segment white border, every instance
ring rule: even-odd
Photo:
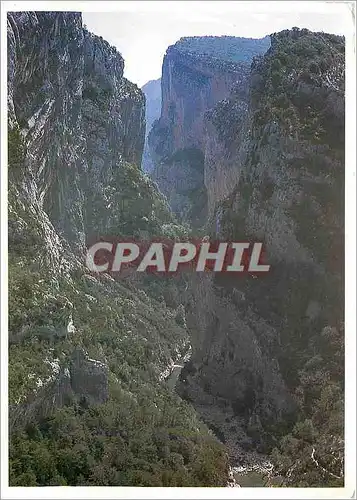
[[[1,375],[1,393],[2,397],[1,412],[1,498],[8,499],[28,498],[33,499],[52,498],[56,499],[69,498],[89,499],[144,498],[151,499],[171,497],[176,499],[187,498],[207,499],[226,498],[289,498],[293,499],[306,498],[355,498],[356,488],[356,336],[355,302],[356,298],[356,138],[356,70],[355,31],[351,18],[351,24],[346,30],[346,178],[345,190],[346,200],[345,206],[346,250],[345,256],[346,268],[345,296],[346,304],[345,326],[346,336],[346,434],[345,488],[167,488],[111,487],[8,487],[8,444],[7,440],[8,406],[7,367],[8,369],[7,292],[7,118],[6,64],[7,60],[6,45],[6,12],[26,10],[107,12],[121,10],[146,12],[159,10],[186,11],[204,2],[169,1],[171,2],[151,1],[92,2],[88,1],[22,1],[18,2],[2,1],[1,6],[1,188]],[[295,10],[309,12],[325,11],[326,3],[332,8],[342,3],[355,7],[355,2],[254,1],[232,2],[221,1],[220,8],[233,11],[238,3],[240,10],[264,12],[283,12]],[[205,2],[205,11],[208,13],[213,2]]]

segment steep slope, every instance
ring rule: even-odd
[[[145,117],[146,122],[145,139],[144,149],[142,163],[142,170],[145,172],[150,172],[154,167],[149,148],[148,143],[148,135],[154,122],[160,117],[161,107],[161,78],[156,80],[152,80],[146,83],[142,88],[146,100]]]
[[[246,79],[249,73],[250,62],[254,56],[265,52],[269,46],[269,38],[259,40],[230,37],[189,37],[182,39],[168,49],[164,58],[162,74],[162,107],[160,119],[154,126],[149,135],[149,146],[155,166],[152,176],[168,199],[173,210],[184,220],[188,220],[198,227],[203,225],[207,214],[208,206],[207,196],[210,188],[206,183],[205,163],[206,149],[205,113],[212,108],[221,100],[228,96],[233,85],[237,85],[244,95],[246,87]]]
[[[163,298],[155,299],[151,293],[152,283],[138,287],[133,280],[114,281],[110,276],[91,275],[83,264],[86,239],[108,234],[135,237],[143,230],[148,238],[180,230],[163,198],[152,183],[139,169],[144,141],[144,97],[141,91],[122,76],[124,63],[120,54],[106,42],[83,29],[80,13],[52,12],[16,12],[8,15],[9,183],[9,358],[10,484],[14,486],[65,485],[209,486],[226,484],[228,467],[224,450],[187,404],[171,391],[164,380],[168,368],[185,354],[189,346],[188,334],[176,303],[168,307]]]
[[[58,230],[70,239],[83,239],[83,224],[89,225],[93,197],[102,195],[103,185],[107,185],[115,165],[122,160],[138,164],[141,160],[144,131],[144,98],[138,88],[122,77],[124,64],[122,57],[108,43],[82,29],[80,14],[73,13],[63,16],[53,13],[23,13],[8,15],[9,37],[9,119],[11,124],[15,124],[15,115],[28,144],[27,164],[38,184],[45,209]],[[92,191],[81,201],[80,192],[81,188]],[[90,185],[82,186],[88,176],[92,181]]]
[[[234,66],[236,73],[226,88],[227,94],[220,102],[213,102],[204,116],[198,110],[206,80],[190,66],[193,57],[169,48],[163,71],[163,88],[170,89],[163,96],[163,112],[159,123],[150,136],[150,142],[160,158],[161,187],[171,183],[170,201],[181,216],[188,216],[180,207],[187,206],[181,191],[183,179],[195,189],[195,201],[200,191],[204,193],[198,217],[210,238],[225,241],[264,241],[271,270],[265,277],[249,276],[229,278],[227,274],[195,276],[192,280],[186,308],[193,349],[192,358],[181,374],[180,392],[195,405],[230,448],[232,456],[239,460],[244,449],[269,450],[297,419],[293,434],[286,437],[275,457],[288,485],[306,485],[343,484],[343,306],[344,162],[344,41],[341,37],[294,28],[271,36],[271,47],[264,56],[254,60],[251,68]],[[171,152],[186,151],[194,144],[200,160],[194,178],[189,160],[184,171],[182,163],[175,162]],[[201,68],[205,58],[197,58],[196,67]],[[183,112],[187,108],[191,110],[190,118]]]

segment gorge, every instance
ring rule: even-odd
[[[344,38],[295,28],[259,40],[230,37],[185,37],[169,48],[164,58],[161,82],[152,82],[152,103],[137,86],[123,76],[124,60],[115,48],[83,27],[80,12],[17,12],[8,14],[9,341],[10,485],[227,486],[230,467],[270,460],[282,486],[343,486],[344,319],[343,314],[344,276]],[[231,277],[225,273],[183,273],[175,278],[132,274],[121,279],[90,273],[85,266],[85,249],[91,240],[109,236],[125,239],[183,239],[206,236],[207,240],[264,242],[271,269],[265,276],[249,275]]]
[[[300,381],[316,377],[326,362],[320,355],[325,335],[337,335],[340,355],[343,342],[343,261],[344,119],[343,40],[335,36],[295,29],[271,35],[271,46],[264,57],[255,59],[245,72],[238,66],[236,70],[239,77],[223,99],[199,100],[203,109],[192,118],[205,123],[195,128],[195,124],[189,123],[184,127],[186,109],[190,109],[194,93],[185,91],[181,81],[200,82],[196,87],[202,95],[213,87],[214,78],[203,79],[218,66],[221,80],[226,79],[221,61],[205,54],[193,71],[190,60],[196,57],[200,40],[204,52],[205,39],[184,40],[168,50],[163,67],[163,103],[161,117],[150,132],[149,141],[158,165],[155,174],[159,186],[172,202],[175,211],[195,224],[198,219],[212,239],[243,241],[247,239],[264,241],[271,272],[258,279],[234,279],[221,274],[193,278],[186,307],[188,324],[193,344],[193,354],[189,365],[183,370],[178,392],[191,401],[207,421],[219,429],[230,449],[234,449],[239,442],[249,449],[253,447],[264,449],[277,430],[270,435],[270,427],[283,426],[298,409],[296,391],[306,395]],[[193,197],[181,196],[183,178],[191,186],[195,177],[197,184]],[[172,99],[176,103],[177,113],[167,114]],[[237,428],[248,433],[237,441]],[[200,156],[200,179],[197,178],[197,160]],[[224,45],[226,40],[218,38],[215,43]]]

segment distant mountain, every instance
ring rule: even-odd
[[[161,108],[161,78],[155,80],[151,80],[146,83],[141,89],[145,95],[146,99],[145,117],[146,121],[145,143],[144,148],[142,163],[142,169],[145,171],[151,171],[153,165],[150,154],[148,149],[147,138],[152,125],[154,121],[160,118]]]
[[[160,78],[156,80],[151,80],[146,83],[141,89],[146,97],[146,111],[145,115],[146,121],[146,136],[149,131],[154,120],[158,119],[160,117],[161,107],[161,78]]]

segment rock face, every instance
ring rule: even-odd
[[[142,170],[145,172],[151,172],[154,166],[151,156],[148,144],[148,135],[154,122],[160,117],[161,109],[161,78],[156,80],[152,80],[146,83],[142,88],[146,100],[145,115],[146,124],[145,135],[145,142],[142,163]]]
[[[147,276],[141,277],[128,275],[115,279],[107,274],[92,274],[85,265],[85,245],[93,238],[113,235],[125,238],[177,237],[186,231],[174,218],[164,197],[140,169],[144,138],[144,94],[123,77],[123,60],[120,54],[106,42],[83,29],[80,14],[63,12],[19,12],[8,15],[9,104],[8,162],[9,280],[9,418],[11,427],[9,481],[13,486],[68,485],[222,486],[227,483],[228,465],[224,449],[197,417],[194,410],[166,387],[161,377],[171,362],[182,358],[189,346],[189,338],[176,285]],[[27,445],[31,459],[22,451]]]
[[[156,165],[154,174],[178,215],[203,229],[211,239],[264,241],[271,272],[263,278],[252,275],[232,278],[224,274],[195,274],[176,287],[174,280],[134,279],[116,281],[109,275],[93,276],[82,264],[84,244],[92,235],[109,233],[126,237],[181,237],[187,234],[172,216],[161,194],[139,168],[144,140],[144,96],[138,88],[123,78],[123,58],[107,43],[83,29],[79,13],[49,12],[8,14],[9,176],[9,371],[10,421],[13,426],[42,418],[59,408],[59,425],[75,444],[78,437],[86,435],[84,458],[89,455],[93,435],[102,443],[103,431],[111,450],[130,448],[129,456],[114,455],[109,469],[105,452],[73,475],[71,470],[51,474],[44,478],[41,466],[29,471],[23,441],[53,456],[56,467],[64,463],[60,442],[43,426],[13,441],[11,479],[13,485],[77,484],[94,479],[105,485],[224,485],[227,481],[227,463],[222,450],[198,421],[192,409],[159,382],[166,368],[187,353],[190,332],[193,356],[182,370],[178,390],[186,399],[191,400],[237,461],[254,447],[263,452],[269,439],[295,408],[294,395],[301,373],[314,390],[327,377],[319,341],[335,342],[342,353],[344,345],[336,339],[343,317],[344,71],[344,40],[336,36],[296,29],[273,35],[269,51],[249,67],[253,55],[265,51],[268,41],[258,41],[248,48],[242,40],[223,39],[224,48],[213,39],[205,40],[205,48],[198,50],[200,39],[186,39],[169,49],[164,62],[162,114],[149,137]],[[85,432],[71,433],[73,417]],[[319,369],[311,378],[310,356]],[[333,437],[342,451],[342,435]],[[148,479],[154,461],[156,473]],[[333,368],[341,380],[340,366]]]
[[[281,368],[287,380],[294,384],[294,370],[300,362],[288,359],[286,351],[306,349],[310,339],[328,325],[338,326],[343,319],[343,305],[344,157],[344,40],[332,35],[314,34],[308,31],[295,29],[272,36],[272,46],[264,58],[252,67],[251,106],[248,137],[241,147],[248,147],[238,183],[230,196],[221,204],[219,237],[224,238],[254,238],[265,242],[267,257],[273,268],[266,279],[252,280],[243,289],[249,302],[279,331],[281,340]],[[300,64],[301,71],[297,72],[293,64]],[[308,44],[315,48],[312,53],[307,50]],[[269,301],[262,297],[269,294]]]
[[[103,362],[89,358],[88,354],[82,348],[75,348],[71,356],[68,366],[62,366],[57,362],[52,363],[53,374],[46,381],[42,381],[39,385],[40,389],[27,400],[26,402],[16,406],[14,405],[10,414],[10,429],[13,430],[29,423],[45,417],[51,414],[55,408],[71,403],[75,402],[81,405],[92,405],[104,403],[108,400],[109,396],[108,378],[109,372],[108,366]]]
[[[155,165],[152,175],[163,192],[167,195],[174,212],[198,226],[203,224],[207,214],[212,209],[208,204],[209,194],[218,188],[212,186],[212,176],[207,175],[205,168],[206,156],[211,156],[212,140],[206,128],[206,112],[213,109],[217,103],[228,96],[234,85],[242,95],[242,109],[244,105],[250,62],[254,56],[264,52],[269,47],[269,39],[254,40],[229,37],[193,37],[182,39],[168,49],[164,58],[162,74],[162,106],[160,119],[154,125],[149,135],[149,146]],[[228,175],[224,183],[231,183]],[[208,163],[214,162],[209,159]]]
[[[19,125],[28,146],[26,168],[32,175],[39,192],[39,201],[59,232],[69,239],[84,244],[84,233],[91,231],[93,199],[102,197],[104,187],[108,184],[115,167],[123,160],[137,164],[141,163],[144,135],[144,96],[138,88],[123,77],[124,61],[120,54],[105,41],[82,28],[81,13],[39,12],[21,12],[8,14],[8,58],[9,76],[8,80],[9,118],[10,126]],[[86,197],[81,196],[85,189]]]
[[[266,248],[266,258],[272,269],[265,277],[249,276],[230,278],[225,274],[193,276],[187,305],[187,321],[192,337],[193,353],[190,363],[182,370],[180,392],[197,404],[207,420],[221,432],[232,447],[240,418],[248,428],[259,429],[258,444],[271,424],[275,425],[293,411],[295,404],[291,396],[298,383],[298,374],[310,353],[309,348],[327,325],[337,328],[343,318],[344,83],[344,40],[336,36],[294,29],[271,35],[271,46],[266,55],[254,61],[251,68],[235,66],[236,75],[222,83],[221,101],[213,103],[202,119],[198,104],[209,101],[202,98],[207,80],[199,80],[190,64],[192,56],[178,55],[175,48],[169,50],[164,64],[163,77],[163,109],[161,119],[149,138],[154,150],[162,152],[161,184],[183,177],[196,188],[203,182],[206,200],[204,206],[207,235],[226,241],[262,241]],[[173,158],[172,151],[185,150],[193,145],[201,151],[200,178],[193,178],[189,168],[183,175],[182,164],[172,162],[168,168],[166,158]],[[174,201],[176,212],[182,200],[181,189],[174,185],[169,198]],[[213,418],[213,406],[224,409]],[[197,110],[190,115],[184,114],[187,108]],[[203,68],[201,59],[196,67]]]
[[[136,182],[141,180],[149,192],[150,186],[141,179],[140,166],[144,139],[144,96],[138,88],[123,77],[124,61],[120,54],[105,41],[83,29],[81,13],[51,12],[18,12],[8,14],[8,48],[9,164],[9,246],[11,258],[14,262],[11,279],[21,266],[27,268],[26,260],[30,255],[33,266],[43,278],[48,272],[53,276],[52,293],[60,293],[57,279],[71,283],[70,271],[83,272],[80,256],[86,240],[101,223],[99,215],[107,208],[108,200],[106,193],[117,171],[128,161],[131,171],[135,171]],[[104,365],[82,356],[80,348],[67,370],[61,369],[54,383],[51,374],[46,373],[45,396],[36,394],[35,401],[51,400],[49,407],[53,407],[52,395],[58,404],[62,404],[69,392],[80,395],[91,403],[105,401],[108,396],[108,370]],[[30,318],[33,311],[29,308],[24,318],[14,327],[10,322],[10,344],[20,349],[35,333],[37,342],[54,343],[68,340],[69,300],[62,297],[61,313],[51,316],[58,306],[51,306],[48,318],[38,324]],[[37,300],[46,308],[46,293],[44,285],[38,292]],[[23,284],[13,292],[15,297]],[[26,394],[22,394],[19,400],[26,400]]]
[[[81,401],[87,404],[99,404],[105,402],[109,398],[108,377],[108,366],[104,363],[98,360],[91,359],[86,352],[79,348],[74,351],[70,365],[69,372],[71,383],[71,388],[73,392]]]

